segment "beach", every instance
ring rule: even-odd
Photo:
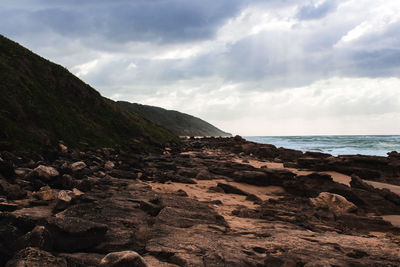
[[[237,136],[233,138],[217,138],[183,139],[181,145],[164,148],[158,152],[146,153],[134,151],[127,147],[118,149],[76,150],[65,148],[53,152],[52,158],[44,158],[35,162],[29,154],[19,157],[10,152],[1,152],[2,174],[1,185],[6,198],[0,203],[2,224],[5,228],[0,233],[6,234],[8,227],[17,227],[12,239],[5,240],[2,259],[12,263],[23,259],[29,262],[54,262],[54,266],[97,265],[116,257],[134,256],[145,266],[287,266],[324,264],[337,266],[366,265],[396,265],[399,261],[400,230],[399,226],[400,204],[398,175],[400,159],[394,152],[390,157],[354,156],[336,157],[321,153],[297,151],[249,142]]]

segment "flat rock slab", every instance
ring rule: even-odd
[[[36,207],[25,208],[17,210],[11,213],[17,217],[26,217],[35,221],[41,221],[46,219],[47,218],[52,216],[52,207],[48,206],[34,206]]]

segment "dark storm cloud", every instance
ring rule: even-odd
[[[79,72],[81,65],[100,58],[105,54],[113,55],[114,60],[101,60],[81,76],[88,82],[96,87],[127,86],[131,84],[142,84],[140,91],[146,90],[145,84],[149,84],[148,93],[157,91],[157,85],[172,84],[177,81],[211,77],[219,77],[225,81],[235,83],[249,83],[249,87],[243,86],[243,90],[277,90],[281,88],[307,85],[315,81],[332,77],[380,77],[399,76],[400,41],[399,23],[395,23],[381,31],[366,34],[346,45],[335,47],[344,36],[363,21],[355,16],[343,16],[337,12],[340,2],[336,0],[326,0],[315,5],[316,1],[307,1],[306,5],[293,0],[284,1],[212,0],[193,1],[181,0],[117,0],[113,1],[97,0],[80,1],[76,0],[63,1],[59,0],[47,1],[43,0],[18,2],[5,0],[0,11],[0,32],[18,40],[35,51]],[[290,27],[282,29],[278,27],[261,31],[253,34],[245,34],[232,41],[226,41],[223,49],[203,49],[201,53],[182,58],[153,59],[158,53],[162,53],[170,49],[180,52],[182,46],[192,43],[196,45],[204,41],[216,42],[218,30],[230,19],[235,19],[246,7],[251,7],[262,14],[277,14],[282,9],[294,10],[294,13],[287,12],[277,15],[274,19],[285,21],[295,20]],[[139,50],[138,46],[132,46],[131,42],[145,44]],[[136,69],[127,68],[132,62],[137,65]],[[251,21],[252,13],[242,19]],[[328,13],[335,17],[329,20]]]
[[[164,43],[171,42],[183,42],[210,38],[214,35],[217,28],[228,18],[233,16],[238,12],[245,1],[235,0],[226,0],[214,1],[210,0],[196,1],[175,0],[143,1],[123,1],[89,1],[81,3],[83,1],[51,1],[47,7],[43,6],[45,2],[40,0],[37,6],[30,4],[31,8],[10,6],[1,12],[2,16],[7,18],[7,25],[0,26],[0,31],[13,33],[35,27],[39,30],[47,30],[71,37],[88,38],[99,35],[109,42],[147,41]]]

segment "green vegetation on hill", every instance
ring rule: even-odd
[[[139,115],[156,124],[164,127],[168,129],[175,134],[181,136],[231,136],[231,134],[224,132],[207,122],[196,117],[176,111],[163,109],[158,107],[138,104],[121,101],[116,103],[123,107]]]
[[[15,149],[38,149],[44,146],[57,144],[61,139],[67,146],[76,147],[83,141],[94,147],[105,146],[113,146],[119,144],[134,143],[140,146],[147,146],[160,145],[168,141],[177,142],[178,138],[167,130],[147,121],[135,114],[126,110],[112,101],[103,97],[95,90],[83,82],[61,66],[53,63],[35,54],[16,43],[0,35],[0,142],[12,144]]]

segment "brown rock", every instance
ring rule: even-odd
[[[20,251],[16,254],[14,256],[11,260],[7,262],[6,267],[45,267],[67,267],[67,263],[66,263],[65,259],[57,257],[45,251],[43,251],[37,248],[28,247]]]
[[[310,198],[310,202],[316,207],[321,208],[327,208],[333,212],[337,213],[348,212],[352,212],[357,210],[357,207],[352,203],[342,196],[336,194],[325,192],[321,192],[318,197],[314,198]]]
[[[54,168],[49,166],[40,165],[34,169],[32,175],[36,175],[37,177],[48,181],[52,179],[57,176],[59,176],[59,172]]]
[[[64,144],[60,143],[59,146],[60,151],[64,153],[68,152],[68,149]]]
[[[39,191],[33,193],[33,196],[37,197],[38,199],[47,201],[50,200],[54,200],[56,198],[56,194],[55,191],[48,186],[43,186],[45,187],[41,187]]]
[[[107,254],[101,261],[99,266],[104,267],[129,267],[127,266],[134,267],[148,267],[148,266],[144,259],[137,253],[133,251],[123,251],[119,252],[115,252]]]
[[[217,187],[221,188],[225,193],[232,194],[236,194],[241,195],[248,196],[249,194],[238,188],[229,184],[219,183],[218,183]]]
[[[112,170],[115,166],[115,164],[113,163],[114,162],[108,161],[104,164],[104,168],[107,170]]]
[[[70,166],[71,170],[74,172],[76,172],[82,170],[88,166],[82,161],[80,161],[78,162],[72,163]]]
[[[56,235],[54,247],[57,251],[64,251],[69,252],[82,250],[91,248],[97,245],[104,240],[108,228],[106,225],[97,223],[74,217],[67,217],[61,216],[59,217],[55,217],[48,219],[49,226],[52,231]]]

